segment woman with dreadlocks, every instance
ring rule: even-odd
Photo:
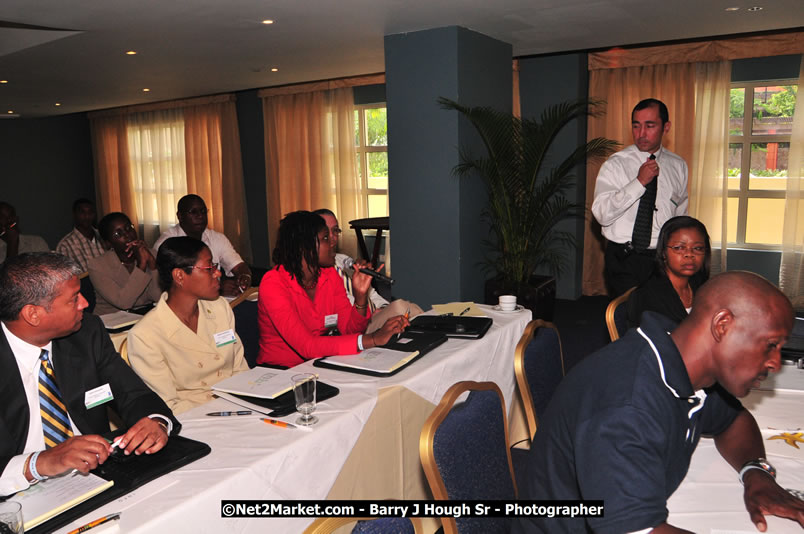
[[[356,262],[352,283],[355,301],[353,306],[348,299],[342,281],[334,268],[335,246],[329,241],[329,231],[323,218],[306,210],[287,214],[280,222],[277,241],[272,257],[275,267],[264,276],[259,288],[258,315],[260,334],[260,349],[257,363],[278,367],[292,367],[307,360],[332,355],[354,354],[363,349],[383,345],[389,341],[392,335],[402,332],[410,323],[404,316],[392,317],[377,331],[369,335],[363,335],[370,318],[367,297],[372,278],[358,270],[369,266],[365,261]]]

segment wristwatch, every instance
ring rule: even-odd
[[[753,469],[758,469],[763,471],[775,479],[776,479],[777,470],[764,458],[757,458],[757,459],[746,462],[740,470],[738,475],[740,482],[744,484],[743,479],[746,472]]]

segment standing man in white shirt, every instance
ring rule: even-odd
[[[73,230],[60,240],[55,251],[69,257],[76,261],[84,272],[88,271],[89,260],[95,257],[103,255],[106,251],[103,245],[101,237],[95,226],[97,213],[93,204],[89,199],[81,198],[74,202],[73,209],[74,226]]]
[[[596,181],[592,211],[602,228],[602,234],[608,241],[605,254],[605,276],[610,295],[614,297],[647,280],[653,270],[657,238],[662,225],[671,217],[688,214],[688,168],[684,159],[662,147],[662,137],[670,131],[671,124],[666,104],[656,99],[651,98],[640,101],[632,111],[632,132],[634,144],[613,155],[602,165]]]
[[[208,210],[203,199],[199,195],[189,194],[180,199],[177,206],[177,217],[180,222],[162,233],[154,245],[153,252],[155,257],[161,245],[167,238],[182,236],[189,236],[203,241],[210,249],[213,255],[212,262],[219,263],[225,276],[221,281],[221,295],[226,296],[237,296],[243,289],[251,286],[252,276],[250,269],[233,247],[227,237],[223,234],[207,228],[208,220],[207,214]]]

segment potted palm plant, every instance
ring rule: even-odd
[[[548,168],[546,155],[557,135],[568,123],[580,117],[596,116],[601,113],[601,102],[584,100],[565,102],[547,108],[538,119],[524,119],[486,107],[466,107],[444,97],[437,100],[444,109],[458,111],[468,119],[478,132],[486,150],[486,155],[476,156],[460,147],[460,162],[453,170],[453,174],[460,177],[476,174],[485,182],[490,202],[483,215],[490,225],[492,238],[486,242],[490,252],[484,263],[493,276],[486,282],[486,303],[495,304],[500,294],[516,294],[519,302],[533,311],[535,317],[551,319],[555,292],[555,277],[564,272],[568,245],[575,246],[574,237],[569,233],[556,230],[556,224],[564,218],[584,214],[584,206],[569,201],[565,193],[574,182],[573,172],[577,165],[587,160],[605,159],[618,148],[618,142],[603,138],[595,138],[577,147],[562,161]],[[534,275],[538,272],[549,272],[554,276],[542,277]]]

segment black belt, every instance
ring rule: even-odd
[[[655,257],[656,253],[656,248],[651,248],[640,250],[635,249],[630,241],[623,244],[613,242],[609,241],[607,246],[614,248],[614,252],[625,257],[632,254],[636,254],[651,257]]]

